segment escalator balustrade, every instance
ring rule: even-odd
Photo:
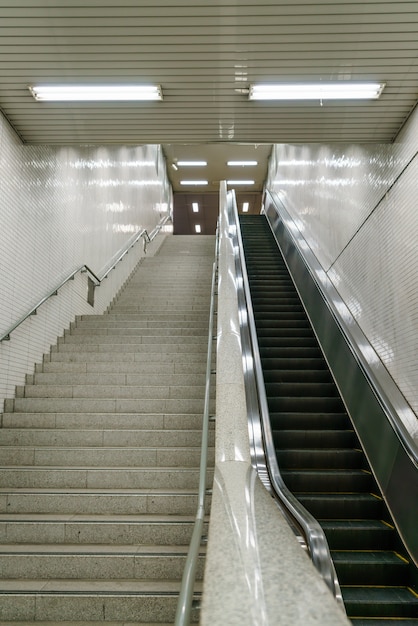
[[[405,551],[365,456],[276,242],[264,216],[240,216],[241,230],[271,424],[280,471],[287,486],[323,527],[335,566],[348,616],[357,626],[389,624],[395,620],[405,626],[418,623],[417,569]]]

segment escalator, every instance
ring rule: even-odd
[[[417,569],[405,551],[324,357],[266,218],[246,215],[239,218],[271,425],[279,468],[284,482],[310,513],[319,521],[326,535],[338,577],[347,614],[356,626],[389,624],[395,621],[405,626],[418,623]]]

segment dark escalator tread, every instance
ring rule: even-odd
[[[332,379],[327,369],[282,369],[270,369],[264,372],[264,379],[265,383],[282,383],[286,382],[295,383],[331,383]]]
[[[322,398],[324,397],[329,398],[338,397],[338,391],[333,382],[315,382],[295,381],[286,382],[280,381],[282,382],[266,382],[265,384],[266,394],[268,398],[272,396],[282,396],[299,397],[299,398],[307,396],[311,398]]]
[[[365,619],[361,617],[351,617],[351,621],[354,626],[418,626],[418,618],[414,619],[413,618],[409,619],[406,617],[388,617],[388,619],[383,618],[377,618]]]
[[[295,495],[298,499],[313,516],[317,519],[338,519],[342,520],[349,519],[382,519],[385,515],[385,507],[381,498],[372,494],[364,493],[300,493]]]
[[[262,361],[263,371],[286,369],[287,370],[298,370],[298,366],[303,370],[309,369],[312,370],[329,372],[325,361],[322,356],[316,357],[292,357],[292,356],[280,358],[272,358],[264,357]]]
[[[335,566],[338,578],[341,585],[357,585],[375,586],[392,585],[394,580],[399,586],[408,584],[409,563],[392,551],[361,551],[347,550],[345,551],[333,551],[332,556]]]
[[[333,428],[350,429],[352,425],[348,415],[343,412],[331,412],[327,413],[321,412],[316,413],[314,412],[270,412],[270,420],[273,431],[277,429],[303,429],[311,430],[313,423],[323,430]]]
[[[323,358],[322,354],[318,347],[303,347],[305,346],[297,347],[265,347],[259,346],[260,355],[263,367],[264,367],[264,359],[283,359],[287,358],[294,359],[300,358],[305,359],[319,359]]]
[[[278,430],[272,429],[273,439],[277,448],[290,448],[294,449],[307,448],[319,448],[317,449],[332,448],[359,447],[357,436],[353,430],[335,429],[330,429],[315,428],[316,423],[312,420],[310,428],[300,429],[283,429]]]
[[[284,397],[267,397],[269,410],[275,412],[282,411],[289,412],[293,411],[298,412],[305,411],[310,413],[315,412],[336,412],[344,410],[340,397],[309,397],[287,396]]]
[[[341,590],[346,609],[347,614],[350,618],[357,616],[365,618],[374,616],[378,617],[409,618],[418,618],[418,598],[411,590],[406,587],[370,587],[342,586]],[[378,606],[380,609],[380,613],[375,612]]]
[[[343,493],[359,491],[370,491],[374,485],[374,480],[370,474],[361,470],[312,470],[308,471],[299,469],[294,471],[282,470],[281,473],[283,479],[288,488],[294,493],[301,492],[308,492],[312,493],[323,492]]]
[[[278,459],[279,465],[282,469],[311,469],[315,468],[320,469],[363,469],[364,463],[364,455],[361,450],[351,449],[330,449],[318,450],[317,448],[293,449],[286,449],[276,448],[276,454]]]
[[[318,519],[326,535],[329,546],[331,550],[335,550],[342,549],[348,545],[354,550],[377,549],[388,549],[393,547],[395,535],[394,528],[386,523],[382,520],[324,520]]]
[[[259,346],[261,352],[265,348],[276,348],[274,347],[283,348],[314,348],[318,349],[315,337],[311,336],[306,337],[302,336],[297,333],[293,334],[287,333],[288,334],[278,335],[273,337],[269,336],[260,336],[258,339]]]

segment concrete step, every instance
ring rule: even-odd
[[[155,386],[163,384],[170,386],[199,386],[204,388],[205,384],[205,372],[200,373],[192,372],[185,374],[164,373],[164,376],[159,376],[157,372],[149,374],[145,373],[141,374],[121,373],[88,373],[84,371],[80,373],[62,372],[64,373],[36,373],[35,376],[27,376],[26,384],[43,386],[48,385],[106,385],[116,386]]]
[[[90,332],[90,329],[112,329],[117,330],[150,329],[158,329],[159,331],[165,329],[187,328],[200,330],[208,328],[208,323],[206,319],[196,320],[178,319],[156,319],[152,316],[142,319],[133,318],[128,320],[115,320],[114,316],[104,315],[100,317],[91,316],[92,320],[86,317],[82,319],[78,319],[72,328],[78,332]]]
[[[95,467],[55,467],[51,466],[41,467],[6,467],[1,467],[0,478],[0,487],[19,488],[97,489],[135,489],[190,489],[197,488],[199,480],[199,473],[198,468],[188,467],[144,467],[140,468],[124,467],[117,468]],[[211,484],[213,471],[207,470],[207,485]]]
[[[28,413],[14,413],[4,412],[3,417],[3,427],[9,429],[17,428],[34,429],[84,429],[87,438],[90,429],[104,430],[135,430],[139,428],[169,430],[196,429],[200,431],[202,423],[202,414],[196,414],[130,413],[52,413]],[[210,428],[215,428],[212,422]]]
[[[160,357],[158,361],[152,360],[148,358],[144,361],[139,362],[127,361],[122,361],[102,362],[91,359],[85,362],[61,361],[55,360],[51,362],[46,361],[35,365],[35,373],[86,373],[90,374],[99,373],[119,373],[133,375],[154,375],[159,374],[164,381],[167,375],[206,374],[206,362],[201,358],[195,359],[200,355],[192,355],[190,361],[184,362],[176,362],[172,355],[164,355],[170,358],[163,362],[161,359],[162,355],[156,355]]]
[[[103,385],[87,384],[71,385],[37,384],[33,385],[27,384],[28,385],[16,387],[16,398],[95,398],[99,399],[110,398],[116,399],[119,398],[132,399],[188,398],[199,399],[204,398],[205,390],[205,386],[189,385],[152,385],[148,386],[142,385]],[[216,392],[213,389],[212,398]]]
[[[70,544],[133,545],[186,546],[190,543],[194,522],[194,516],[164,515],[97,515],[51,514],[0,514],[0,540],[2,544]]]
[[[174,621],[180,584],[178,581],[151,581],[135,579],[127,580],[84,580],[79,582],[75,580],[45,580],[44,579],[3,582],[0,588],[0,618],[9,626],[16,626],[19,620],[27,620],[40,626],[43,619],[49,626],[59,624],[63,626],[66,620],[73,626],[79,621],[84,626],[91,626],[95,622],[109,626],[118,625],[122,622],[123,626],[135,626],[140,615],[140,626],[159,620],[158,626],[165,622],[172,624]],[[198,617],[195,611],[193,618],[196,622]]]
[[[99,352],[89,349],[89,351],[57,351],[56,347],[48,354],[44,355],[44,362],[62,362],[64,361],[78,363],[107,363],[106,367],[112,367],[117,363],[135,363],[146,367],[151,363],[168,363],[176,365],[199,363],[206,366],[206,354],[202,354],[202,350],[191,351],[189,345],[187,353],[177,350],[178,346],[173,345],[169,352],[162,347],[157,351],[153,348],[145,350],[144,346],[140,351],[136,345],[131,351],[115,351],[110,348],[104,349]]]
[[[188,546],[164,546],[158,545],[142,546],[121,544],[109,545],[83,544],[17,544],[1,544],[0,549],[0,580],[11,579],[19,580],[78,579],[118,579],[181,580],[187,553]],[[197,579],[201,579],[203,574],[203,559],[204,549],[202,549],[197,569]]]
[[[1,460],[2,466],[19,466],[44,467],[51,466],[84,467],[133,468],[198,467],[200,460],[200,447],[163,447],[159,448],[153,447],[107,447],[103,446],[89,447],[67,447],[21,446],[1,446]],[[209,463],[213,462],[214,452],[210,447],[208,456]]]
[[[146,344],[161,344],[165,345],[170,344],[207,344],[207,333],[197,334],[196,333],[183,335],[179,333],[178,334],[168,333],[169,334],[160,333],[153,329],[151,334],[143,333],[131,335],[102,334],[78,335],[77,334],[71,335],[67,334],[65,337],[58,340],[58,345],[76,344],[78,348],[80,345],[93,344],[103,345],[108,344],[116,345]]]
[[[129,489],[124,487],[119,489],[101,488],[90,489],[56,488],[29,488],[25,487],[17,488],[5,487],[0,489],[0,512],[8,514],[48,514],[93,515],[195,515],[197,508],[197,488],[170,489],[166,487],[159,488]],[[210,504],[210,494],[206,499],[208,513]]]
[[[141,399],[113,398],[27,398],[5,399],[5,412],[15,412],[32,413],[36,412],[45,413],[51,412],[56,413],[174,413],[199,413],[203,414],[203,399],[189,399],[181,398],[164,399],[146,398]],[[215,402],[211,400],[210,412],[214,414]]]
[[[114,326],[86,326],[73,328],[70,332],[65,333],[65,338],[74,337],[84,337],[82,338],[103,336],[122,337],[127,338],[137,336],[155,336],[157,333],[159,337],[176,336],[208,336],[208,327],[203,323],[199,326],[190,327],[172,326],[167,326],[163,328],[151,327],[135,327],[129,328],[125,326],[116,327]]]
[[[135,355],[144,359],[148,358],[148,353],[170,353],[176,355],[198,353],[201,359],[206,356],[203,351],[207,344],[206,338],[196,338],[196,341],[186,342],[166,341],[161,338],[156,337],[154,338],[145,338],[149,340],[140,343],[134,342],[125,343],[116,341],[90,344],[86,343],[61,343],[51,348],[51,354],[62,353],[75,353],[78,355],[84,355],[90,353],[105,353],[110,361],[112,355],[135,353]]]
[[[148,447],[152,446],[159,447],[199,447],[201,440],[201,432],[197,430],[133,430],[124,429],[120,430],[104,430],[68,429],[12,428],[1,428],[0,433],[0,446],[38,446],[75,447],[83,446],[96,447],[122,446],[131,447],[137,446]],[[208,435],[213,446],[214,432],[212,429]]]

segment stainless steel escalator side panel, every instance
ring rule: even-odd
[[[282,479],[277,461],[272,433],[256,332],[249,285],[234,192],[228,193],[228,215],[230,226],[230,231],[233,235],[235,256],[235,268],[237,279],[237,290],[244,375],[247,404],[248,422],[252,463],[266,489],[272,494],[302,546],[306,546],[313,563],[316,568],[336,599],[341,609],[345,612],[337,576],[323,529],[317,521],[305,508],[287,487]]]
[[[364,351],[374,352],[359,328],[349,315],[340,316],[345,306],[301,236],[279,199],[266,193],[265,213],[321,347],[374,474],[406,548],[414,562],[418,565],[418,454],[417,447],[401,416],[408,415],[408,405],[393,388],[394,383],[383,366],[376,365],[380,378],[373,372]]]

